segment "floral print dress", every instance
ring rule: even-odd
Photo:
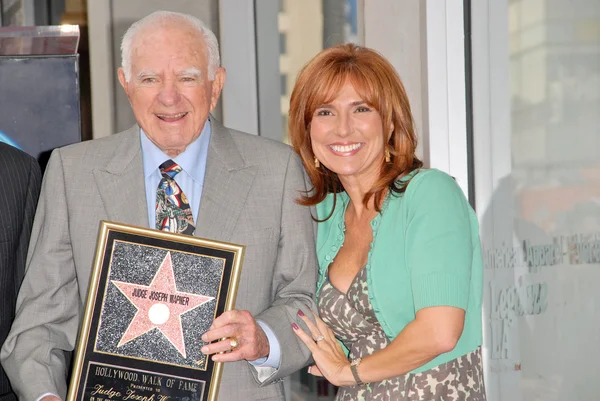
[[[486,401],[483,377],[483,372],[480,347],[461,357],[421,373],[402,375],[378,382],[367,383],[361,386],[341,387],[335,401],[482,401]],[[377,320],[368,297],[366,272],[364,268],[356,275],[346,295],[339,291],[327,280],[325,282],[319,294],[318,310],[321,317],[350,351],[350,359],[364,357],[386,347],[389,341]]]

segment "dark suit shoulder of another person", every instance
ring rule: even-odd
[[[19,245],[20,237],[23,232],[27,232],[27,243],[40,190],[41,180],[41,171],[37,160],[28,154],[10,145],[0,142],[0,184],[2,188],[0,192],[0,243],[4,245],[10,244],[14,246]],[[1,275],[6,269],[7,258],[17,252],[17,247],[2,249],[2,262],[0,274],[0,278],[5,277]],[[20,249],[25,252],[22,257],[26,257],[26,249]],[[3,284],[6,280],[0,280]]]
[[[15,306],[18,289],[23,278],[30,235],[41,184],[41,173],[39,165],[35,158],[22,151],[7,144],[0,142],[0,197],[0,341],[1,345],[6,338],[15,315]],[[16,400],[16,396],[12,393],[7,376],[0,367],[0,401]]]

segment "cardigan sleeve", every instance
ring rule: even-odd
[[[410,275],[415,311],[432,306],[452,306],[466,309],[468,304],[473,253],[470,218],[471,209],[462,191],[453,178],[438,170],[425,170],[417,174],[409,184],[406,191],[406,262]]]

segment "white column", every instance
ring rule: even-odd
[[[423,111],[428,134],[429,166],[447,172],[455,178],[465,193],[468,194],[467,129],[465,70],[463,4],[463,0],[429,0],[425,3],[426,27],[426,57],[427,101]]]

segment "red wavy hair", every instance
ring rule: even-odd
[[[365,206],[373,196],[378,212],[388,190],[398,194],[404,192],[409,181],[399,181],[400,178],[421,167],[422,163],[415,155],[417,141],[409,101],[404,87],[393,66],[379,53],[371,49],[353,44],[345,44],[326,49],[318,54],[304,66],[298,77],[291,96],[288,125],[288,133],[292,146],[300,156],[314,188],[299,198],[298,203],[305,205],[314,205],[322,201],[328,194],[342,192],[343,188],[336,173],[332,172],[323,165],[319,168],[315,167],[310,134],[310,125],[316,108],[331,101],[335,98],[346,82],[350,82],[363,101],[378,111],[382,118],[383,130],[386,134],[393,130],[386,146],[392,159],[387,163],[382,161],[380,177],[363,199]]]

